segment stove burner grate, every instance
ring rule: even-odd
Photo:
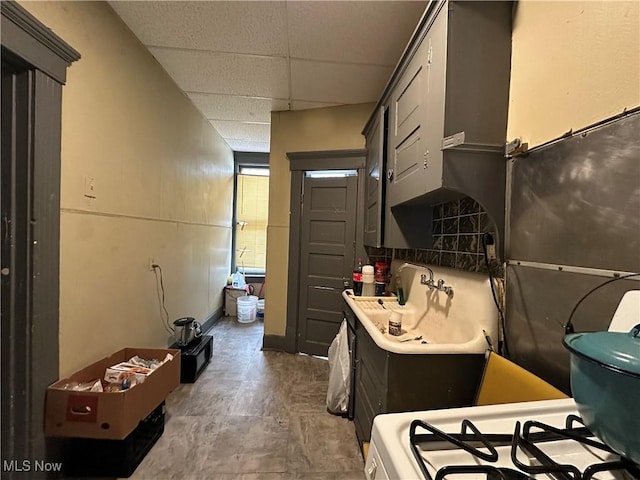
[[[547,442],[563,440],[574,441],[608,453],[615,454],[608,446],[594,439],[592,434],[584,425],[581,419],[574,415],[568,415],[565,428],[561,429],[533,420],[526,421],[521,427],[521,422],[516,422],[514,434],[483,434],[468,418],[461,421],[461,434],[445,433],[434,426],[420,420],[414,420],[411,424],[409,432],[411,451],[425,479],[434,480],[425,463],[423,457],[428,451],[447,450],[459,448],[489,463],[498,462],[497,446],[511,446],[511,460],[515,468],[501,467],[486,464],[462,465],[449,465],[441,468],[436,472],[435,480],[444,480],[448,475],[484,474],[488,480],[534,480],[533,475],[545,474],[556,480],[593,480],[598,473],[610,471],[621,471],[632,480],[640,480],[640,466],[624,458],[597,463],[589,466],[582,472],[574,465],[559,464],[540,449],[539,445]],[[519,450],[537,460],[538,465],[526,465],[517,458]],[[419,427],[430,433],[416,433]]]

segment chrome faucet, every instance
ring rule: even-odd
[[[429,276],[428,280],[426,274],[421,274],[421,276],[420,283],[429,287],[430,290],[437,288],[435,283],[434,282],[434,276],[433,271],[429,268],[428,267],[423,267],[429,272]]]
[[[434,276],[433,272],[429,267],[424,267],[429,271],[429,276],[428,280],[426,274],[421,274],[420,284],[427,286],[430,291],[435,290],[444,292],[447,296],[452,297],[454,292],[452,286],[446,286],[444,279],[439,279],[436,283],[434,280]]]

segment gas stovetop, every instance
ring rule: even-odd
[[[371,443],[386,476],[391,479],[463,480],[488,479],[517,480],[540,479],[573,480],[640,479],[640,467],[615,453],[591,434],[576,415],[573,399],[548,401],[383,415],[375,418]],[[368,468],[372,460],[368,458],[367,463]]]

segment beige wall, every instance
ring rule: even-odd
[[[201,321],[222,305],[222,289],[229,274],[233,172],[233,153],[105,2],[20,2],[30,12],[83,55],[81,59],[70,67],[63,92],[60,284],[60,375],[65,375],[124,346],[166,346],[168,335],[161,323],[155,277],[148,267],[149,256],[162,267],[169,320],[190,315]],[[95,177],[96,199],[83,197],[83,176]]]
[[[267,231],[267,267],[269,288],[265,300],[265,335],[285,335],[288,270],[290,191],[290,178],[288,152],[315,151],[364,148],[364,137],[360,134],[373,109],[375,104],[360,104],[356,105],[287,112],[273,112],[271,120],[270,185],[269,208],[269,223]]]
[[[602,1],[585,1],[549,2],[525,0],[518,3],[514,20],[508,139],[520,137],[532,147],[558,137],[571,129],[576,130],[622,112],[624,108],[640,106],[640,2]]]

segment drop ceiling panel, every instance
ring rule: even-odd
[[[336,106],[341,105],[341,103],[329,102],[318,102],[299,100],[294,99],[291,103],[291,110],[302,110],[309,109],[322,108]]]
[[[222,137],[226,139],[237,139],[250,138],[253,140],[260,142],[269,142],[270,136],[270,124],[256,124],[231,121],[212,121],[210,122]]]
[[[347,104],[352,104],[377,101],[393,70],[393,67],[386,67],[293,60],[291,61],[292,95],[293,99],[310,101]]]
[[[377,101],[428,2],[424,1],[350,1],[208,1],[113,1],[109,3],[117,14],[155,57],[173,79],[235,151],[269,152],[269,125],[272,111],[308,109]]]
[[[231,120],[251,122],[264,122],[269,123],[271,119],[271,111],[288,110],[289,106],[288,100],[273,99],[265,98],[257,98],[237,96],[200,93],[189,93],[188,96],[197,108],[202,111],[206,118],[210,120]]]
[[[280,98],[289,98],[287,67],[287,62],[284,58],[251,56],[222,53],[170,49],[153,47],[148,49],[176,82],[181,89],[188,93],[195,92],[221,93],[235,95]]]
[[[118,14],[145,45],[226,52],[285,56],[287,52],[286,10],[285,2],[262,1],[258,2],[213,1],[165,2],[156,1],[148,2],[115,1],[109,3]]]
[[[428,2],[424,1],[383,1],[377,2],[355,1],[301,1],[287,3],[290,55],[295,58],[348,62],[363,64],[395,66],[412,33],[421,17]]]
[[[254,141],[247,139],[240,140],[236,139],[225,139],[230,148],[234,151],[247,152],[252,152],[269,153],[270,146],[268,142],[260,142]]]

